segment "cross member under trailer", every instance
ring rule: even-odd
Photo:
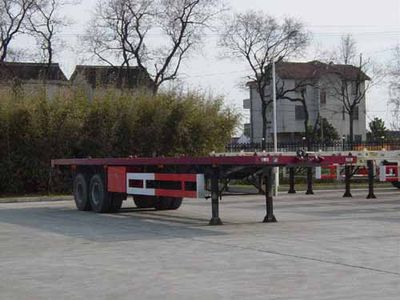
[[[266,212],[265,222],[277,222],[273,210],[273,168],[278,167],[303,167],[328,166],[334,164],[349,166],[357,164],[357,157],[350,155],[311,155],[300,152],[296,155],[286,155],[282,153],[271,153],[255,154],[251,156],[216,156],[193,158],[186,157],[172,158],[159,157],[155,158],[107,158],[85,159],[58,159],[51,162],[53,168],[66,168],[72,171],[74,176],[74,197],[77,208],[84,211],[92,210],[101,213],[117,212],[128,195],[132,195],[136,204],[139,208],[154,208],[164,210],[178,209],[183,198],[200,198],[207,197],[207,191],[211,192],[212,217],[209,225],[222,225],[219,213],[219,203],[221,196],[219,185],[221,181],[229,179],[241,179],[262,171],[265,186]]]

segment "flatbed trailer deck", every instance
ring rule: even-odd
[[[91,210],[101,213],[117,212],[128,195],[132,195],[136,204],[139,208],[154,208],[162,210],[178,209],[183,198],[199,198],[208,197],[210,192],[212,216],[209,225],[222,225],[219,213],[219,202],[221,197],[220,182],[227,179],[241,179],[256,173],[262,174],[266,200],[266,215],[264,222],[277,222],[273,210],[273,193],[274,167],[305,167],[328,166],[334,164],[349,166],[356,164],[358,158],[350,154],[346,155],[338,155],[308,154],[301,151],[297,154],[271,153],[258,153],[232,156],[220,155],[215,155],[207,157],[168,157],[140,158],[136,157],[120,158],[57,159],[51,162],[53,168],[67,168],[73,172],[74,178],[74,198],[78,209],[86,211]]]

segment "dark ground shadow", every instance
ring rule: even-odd
[[[0,224],[3,223],[13,224],[51,233],[60,234],[67,236],[100,242],[171,239],[176,238],[188,239],[198,237],[223,235],[224,233],[213,230],[213,228],[207,226],[208,220],[197,218],[184,217],[175,215],[148,210],[140,210],[133,208],[122,209],[120,213],[114,214],[98,214],[91,212],[81,212],[71,207],[63,206],[58,207],[34,207],[6,209],[0,209]]]

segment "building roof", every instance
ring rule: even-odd
[[[328,64],[317,61],[313,61],[309,62],[301,63],[285,62],[281,62],[276,65],[276,70],[279,77],[283,79],[295,79],[299,80],[314,79],[321,77],[322,75],[333,74],[337,74],[347,80],[356,80],[360,78],[363,80],[370,80],[370,78],[363,72],[358,68],[352,65],[333,64],[333,63]]]
[[[5,62],[0,65],[0,81],[4,81],[17,79],[22,81],[37,80],[42,80],[46,75],[49,66],[45,63],[36,63],[14,62]],[[50,65],[48,77],[47,75],[47,80],[56,81],[67,81],[67,79],[60,67],[58,63],[54,63]]]
[[[352,65],[346,65],[329,63],[329,64],[318,61],[312,61],[310,62],[280,62],[276,64],[276,72],[278,76],[282,79],[306,80],[317,79],[324,75],[332,74],[336,74],[342,77],[342,78],[350,81],[360,79],[364,81],[370,80],[370,77],[363,72],[357,67]],[[248,83],[251,84],[252,82]]]
[[[149,86],[152,82],[149,75],[146,70],[139,67],[124,67],[122,68],[114,66],[82,65],[77,65],[70,79],[73,83],[78,77],[78,81],[82,77],[94,88],[98,86],[103,86],[114,85],[119,83],[123,85],[127,86],[131,88],[141,85]]]

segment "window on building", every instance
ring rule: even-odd
[[[320,103],[321,105],[325,105],[327,101],[327,93],[325,89],[322,89],[320,93]]]
[[[359,108],[357,105],[354,109],[353,114],[353,120],[359,120]]]
[[[298,120],[305,120],[305,110],[303,106],[304,105],[296,105],[295,108],[295,119]]]

